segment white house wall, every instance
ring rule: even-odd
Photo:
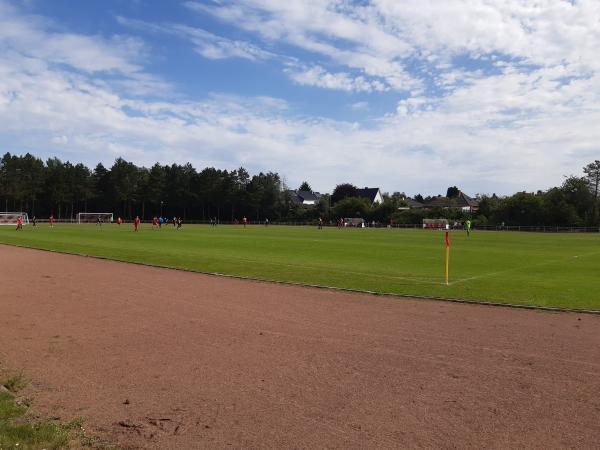
[[[374,199],[373,203],[375,204],[375,203],[379,204],[383,203],[383,198],[380,191],[378,191]]]

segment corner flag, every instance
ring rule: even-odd
[[[449,233],[447,230],[445,233],[446,254],[445,275],[445,281],[446,285],[448,285],[449,271],[449,254],[450,244]]]

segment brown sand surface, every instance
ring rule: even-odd
[[[0,246],[0,365],[23,371],[31,381],[27,394],[34,397],[34,411],[66,420],[84,416],[87,429],[129,448],[183,449],[260,448],[286,449],[443,448],[600,448],[600,317],[585,314],[540,312],[432,301],[391,298],[239,280],[4,246]]]

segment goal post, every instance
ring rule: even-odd
[[[447,219],[440,218],[436,219],[423,219],[423,229],[445,230],[450,228],[449,227],[449,222]]]
[[[81,212],[77,214],[77,223],[79,224],[94,223],[92,224],[101,223],[113,223],[113,213],[81,213]]]
[[[25,225],[29,224],[28,214],[24,212],[0,212],[0,225],[16,225],[19,217],[23,218],[23,224]]]

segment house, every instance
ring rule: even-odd
[[[383,204],[383,198],[381,192],[379,188],[371,188],[365,187],[365,188],[357,190],[357,197],[364,198],[368,200],[372,206],[376,204]]]
[[[405,201],[409,209],[416,209],[423,208],[425,205],[422,203],[411,198],[406,197]]]
[[[424,206],[427,208],[432,208],[436,207],[445,208],[452,208],[456,206],[454,199],[439,195],[426,202]]]
[[[471,213],[476,212],[479,208],[479,203],[477,199],[472,198],[460,190],[458,196],[455,198],[450,198],[443,196],[439,196],[434,198],[425,204],[424,207],[429,208],[438,207],[452,209],[460,209],[464,212]]]
[[[398,210],[403,210],[418,209],[423,208],[426,206],[424,204],[413,199],[408,197],[407,197],[403,199],[402,198],[403,206],[398,207]]]
[[[321,194],[317,192],[303,191],[290,191],[290,197],[293,203],[298,205],[305,206],[314,206],[318,204],[321,197]]]
[[[479,201],[473,198],[472,198],[460,191],[457,201],[459,207],[461,207],[462,211],[470,213],[476,212],[479,208]]]

